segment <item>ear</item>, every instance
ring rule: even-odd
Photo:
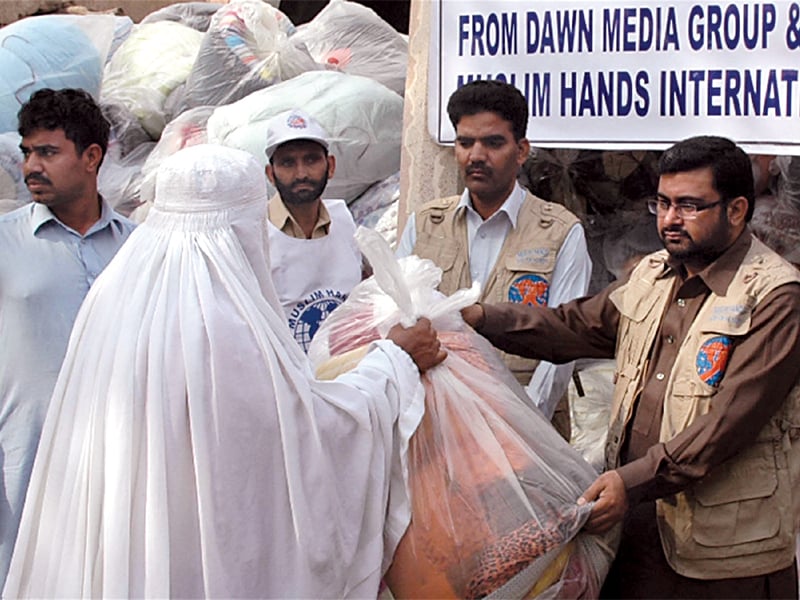
[[[274,185],[275,183],[274,175],[272,166],[269,162],[265,167],[265,173],[270,183]]]
[[[746,216],[749,204],[747,199],[742,195],[731,200],[727,204],[727,215],[730,224],[736,226],[743,226],[746,222]]]
[[[522,138],[517,142],[518,148],[518,152],[517,161],[519,166],[522,166],[527,159],[529,155],[530,149],[530,144],[527,138]]]
[[[87,170],[97,173],[99,165],[103,157],[103,151],[99,144],[94,143],[83,151],[83,158],[85,162]]]
[[[328,166],[328,178],[332,178],[335,172],[336,163],[335,158],[334,156],[329,154],[327,158]]]

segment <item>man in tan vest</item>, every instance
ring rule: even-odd
[[[662,154],[657,196],[647,203],[666,249],[643,258],[627,280],[615,283],[595,296],[550,310],[512,305],[474,305],[464,310],[464,318],[503,350],[542,359],[566,361],[582,357],[616,357],[615,391],[606,451],[606,470],[577,502],[595,502],[586,530],[599,533],[623,522],[622,542],[601,596],[615,598],[797,598],[797,577],[794,556],[797,478],[800,455],[800,272],[755,238],[747,226],[754,209],[754,189],[749,157],[729,139],[705,136],[679,142]]]
[[[512,85],[498,81],[473,81],[450,95],[447,111],[456,133],[455,156],[466,188],[462,195],[428,202],[410,216],[397,249],[399,258],[413,253],[431,260],[444,270],[439,289],[447,295],[478,281],[482,284],[481,300],[493,302],[507,301],[544,306],[554,306],[586,294],[591,274],[591,263],[582,226],[576,216],[560,205],[542,200],[525,191],[517,182],[518,170],[528,157],[530,145],[526,137],[528,106],[521,92]],[[572,364],[556,365],[504,354],[504,360],[535,403],[550,419],[566,391],[572,371]],[[563,436],[569,439],[569,413],[564,401],[554,422]]]

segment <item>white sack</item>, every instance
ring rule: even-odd
[[[336,172],[324,193],[324,198],[339,198],[350,202],[375,182],[383,180],[399,170],[402,133],[403,99],[384,86],[368,78],[331,71],[312,71],[276,85],[256,92],[230,105],[218,107],[208,120],[208,142],[246,150],[265,166],[268,161],[264,152],[268,119],[280,112],[299,107],[318,120],[330,135],[330,153],[336,157]]]

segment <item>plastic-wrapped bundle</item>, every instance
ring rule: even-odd
[[[102,112],[111,125],[111,133],[106,154],[98,174],[98,190],[116,211],[126,216],[130,215],[133,210],[142,203],[140,192],[142,180],[142,169],[148,156],[153,149],[155,144],[132,112],[123,104],[103,102],[101,106]]]
[[[106,59],[106,63],[110,61],[116,51],[124,42],[132,32],[134,28],[134,22],[130,17],[124,16],[115,16],[114,33]]]
[[[30,194],[26,187],[22,173],[22,166],[23,158],[19,149],[20,137],[16,132],[0,133],[0,214],[13,210],[31,201]]]
[[[323,197],[343,199],[349,203],[374,183],[392,175],[399,170],[402,132],[403,98],[376,81],[368,78],[331,71],[313,71],[251,94],[233,104],[217,107],[208,122],[209,142],[215,143],[248,151],[264,165],[268,162],[264,152],[267,123],[272,116],[289,109],[301,107],[321,124],[330,135],[330,153],[336,157],[336,175],[330,180]]]
[[[614,388],[613,378],[616,364],[613,359],[587,359],[576,361],[575,376],[568,386],[571,431],[570,444],[596,469],[601,470],[605,463],[605,447]]]
[[[358,3],[345,0],[331,0],[312,21],[299,27],[293,39],[304,43],[317,62],[346,73],[368,77],[377,80],[399,94],[404,94],[408,55],[408,43],[406,38],[370,9]]]
[[[147,24],[162,21],[174,21],[189,27],[198,31],[204,32],[208,30],[213,15],[224,3],[202,2],[196,2],[184,2],[172,4],[152,12],[141,20],[141,24]]]
[[[775,169],[778,175],[775,182],[775,195],[759,196],[756,200],[756,205],[750,225],[758,238],[790,262],[800,265],[800,158],[793,156],[776,156],[772,161],[771,169]]]
[[[320,68],[304,47],[295,45],[289,39],[289,34],[294,32],[294,26],[283,13],[260,0],[235,0],[216,11],[206,32],[195,62],[185,84],[182,97],[176,104],[175,114],[197,106],[216,106],[233,102],[255,91],[294,77],[304,72]]]
[[[111,146],[98,173],[98,190],[118,213],[128,216],[143,203],[140,192],[143,179],[143,169],[149,155],[155,146],[156,142],[148,141],[125,155],[120,155],[115,148]]]
[[[124,104],[103,102],[101,106],[101,110],[111,126],[111,138],[108,143],[117,147],[118,154],[123,157],[133,151],[142,144],[152,141],[150,137],[134,114]]]
[[[191,28],[172,21],[161,21],[138,26],[118,49],[105,69],[102,96],[103,102],[123,104],[137,117],[144,128],[153,139],[158,139],[167,121],[164,109],[165,99],[175,88],[186,80],[197,55],[204,35]]]
[[[369,342],[382,337],[391,326],[423,315],[431,318],[449,355],[445,362],[424,374],[426,413],[409,446],[408,465],[413,519],[397,550],[385,578],[394,597],[462,598],[554,596],[575,598],[596,597],[613,555],[607,540],[579,532],[591,509],[589,505],[578,507],[576,500],[597,474],[557,433],[543,416],[524,401],[524,392],[489,343],[462,322],[458,309],[476,300],[479,289],[462,290],[447,299],[436,291],[442,272],[430,261],[411,256],[397,262],[379,234],[362,228],[357,235],[363,253],[371,262],[376,275],[354,288],[347,301],[327,319],[310,345],[309,355],[320,377],[330,377],[354,364]]]
[[[22,103],[26,102],[32,93],[42,88],[82,88],[95,97],[99,97],[105,60],[114,37],[116,18],[109,15],[48,15],[25,18],[0,29],[0,132],[17,131],[17,113]]]
[[[383,180],[372,185],[349,205],[355,224],[374,229],[374,225],[389,206],[398,201],[400,184],[400,173],[397,172]]]
[[[203,144],[207,142],[206,123],[213,111],[213,107],[199,107],[187,111],[168,123],[155,147],[149,152],[146,160],[141,170],[142,177],[139,196],[140,203],[130,215],[133,222],[142,223],[154,200],[156,180],[155,176],[159,167],[166,158],[187,147]]]

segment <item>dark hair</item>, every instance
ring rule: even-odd
[[[74,144],[78,153],[82,153],[93,144],[98,144],[103,151],[99,165],[106,154],[110,132],[110,125],[99,107],[90,94],[81,89],[41,89],[33,94],[18,112],[18,133],[24,137],[39,129],[52,130],[63,129],[66,138]]]
[[[455,129],[462,116],[468,116],[483,112],[492,112],[511,123],[515,141],[522,139],[526,134],[528,118],[528,108],[526,100],[520,91],[514,86],[507,83],[495,80],[475,80],[459,88],[450,96],[447,106],[447,113]]]
[[[754,182],[751,161],[747,154],[732,141],[726,138],[715,136],[696,136],[676,143],[662,154],[659,161],[659,175],[670,174],[711,167],[714,188],[725,201],[741,196],[745,197],[749,203],[745,221],[750,222],[754,211],[755,201]]]

